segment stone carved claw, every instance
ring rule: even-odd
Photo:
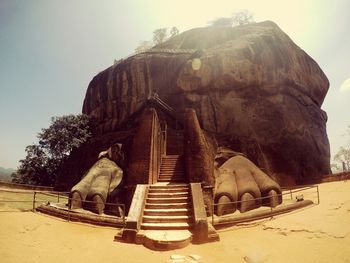
[[[259,207],[263,205],[274,207],[281,203],[281,189],[279,185],[265,173],[262,171],[253,163],[241,154],[230,150],[226,148],[219,148],[219,152],[215,160],[216,174],[215,200],[216,206],[216,213],[218,216],[235,212],[238,208],[242,213]]]
[[[77,184],[71,189],[70,198],[70,208],[75,209],[82,208],[85,204],[85,207],[94,212],[99,214],[103,214],[107,200],[114,202],[118,199],[117,192],[118,194],[117,188],[123,177],[123,171],[117,164],[123,163],[124,159],[121,149],[121,144],[115,144],[107,150],[100,153],[98,157],[98,161],[92,166],[78,184]],[[117,207],[112,207],[113,211]]]

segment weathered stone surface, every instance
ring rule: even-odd
[[[328,80],[315,61],[302,50],[271,21],[230,28],[222,27],[218,28],[210,27],[189,30],[169,40],[151,52],[136,55],[124,60],[100,73],[92,80],[87,91],[82,111],[97,118],[99,135],[115,131],[135,112],[140,109],[151,93],[156,91],[162,99],[176,110],[181,111],[186,107],[193,107],[196,111],[202,128],[216,135],[219,145],[224,145],[243,153],[250,159],[261,167],[275,174],[275,178],[288,183],[305,178],[329,173],[329,144],[326,132],[327,114],[320,109],[329,86]],[[195,53],[181,52],[185,49],[196,49]]]
[[[70,191],[73,186],[78,183],[81,179],[89,170],[94,164],[98,158],[100,152],[106,149],[119,142],[123,142],[122,150],[125,155],[125,159],[124,164],[117,159],[113,159],[119,165],[122,170],[125,170],[127,166],[127,161],[129,152],[125,150],[131,148],[132,139],[134,134],[134,129],[126,132],[124,131],[114,132],[106,134],[93,138],[79,148],[73,150],[69,157],[63,164],[60,168],[56,181],[55,189],[61,191]]]
[[[100,153],[99,158],[82,179],[71,189],[70,200],[72,209],[81,208],[84,204],[86,202],[85,206],[94,212],[100,214],[104,212],[106,203],[110,202],[115,203],[117,202],[117,195],[111,196],[117,189],[123,178],[123,172],[121,169],[113,160],[115,160],[122,164],[124,158],[120,144],[116,144],[107,150]]]
[[[240,155],[232,156],[221,165],[216,162],[219,166],[216,167],[217,171],[215,194],[215,201],[218,205],[216,211],[218,215],[226,214],[235,211],[236,207],[243,213],[244,212],[254,209],[263,205],[274,207],[281,203],[282,203],[282,197],[278,198],[281,193],[281,187],[266,174],[259,169],[256,165],[246,158]],[[234,204],[229,205],[230,202],[239,202]],[[218,157],[221,158],[221,152]]]

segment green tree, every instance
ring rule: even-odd
[[[241,11],[233,13],[230,17],[220,17],[213,20],[208,23],[210,26],[217,27],[226,27],[239,26],[249,24],[254,22],[254,17],[252,13],[246,10],[241,10]]]
[[[142,41],[138,44],[140,45],[135,49],[135,52],[136,54],[144,52],[152,48],[152,44],[151,41]]]
[[[254,17],[252,13],[246,10],[242,10],[238,12],[232,14],[232,21],[234,26],[241,25],[239,26],[249,24],[254,22]]]
[[[339,151],[337,153],[333,158],[333,161],[339,163],[341,168],[337,170],[339,170],[344,171],[342,170],[350,171],[350,139],[349,142],[344,148],[344,146],[340,147]],[[346,133],[343,135],[345,136],[349,136],[350,138],[350,125],[349,125],[346,130]]]
[[[170,37],[173,37],[179,34],[179,29],[177,27],[173,26],[170,30]]]
[[[330,167],[332,171],[332,172],[336,172],[340,171],[339,168],[338,164],[336,163],[331,163]]]
[[[161,44],[162,43],[166,40],[167,36],[167,28],[158,28],[160,29],[156,29],[153,33],[153,41],[155,45]]]
[[[40,143],[27,146],[25,150],[27,155],[24,160],[20,160],[20,165],[16,173],[12,175],[13,182],[20,183],[52,186],[55,182],[57,170],[74,148],[78,148],[81,144],[87,141],[91,137],[93,127],[91,119],[86,115],[66,115],[68,116],[55,117],[51,119],[51,124],[48,128],[44,128],[37,136]]]
[[[340,147],[339,151],[338,152],[334,157],[333,159],[338,162],[342,164],[343,171],[344,170],[349,171],[350,169],[350,148]],[[343,163],[344,165],[346,167],[343,167]]]

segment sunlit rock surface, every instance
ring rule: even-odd
[[[95,76],[88,87],[83,108],[84,113],[94,116],[98,122],[98,135],[119,130],[130,116],[139,109],[153,92],[157,92],[161,99],[180,112],[187,107],[193,107],[196,111],[203,129],[215,135],[220,145],[228,146],[236,151],[242,152],[251,160],[276,178],[281,184],[290,184],[303,178],[329,174],[329,144],[326,132],[327,115],[321,108],[329,86],[328,79],[314,60],[301,49],[273,22],[265,22],[231,28],[223,27],[215,27],[198,28],[187,31],[158,46],[146,53],[136,55],[123,60]]]

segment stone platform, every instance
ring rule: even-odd
[[[179,249],[185,247],[191,243],[192,237],[192,233],[188,230],[156,230],[146,231],[142,230],[137,233],[136,239],[136,243],[141,244],[150,249],[157,250],[170,250]]]

